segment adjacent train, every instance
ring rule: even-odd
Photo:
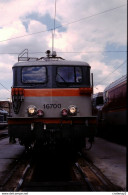
[[[0,129],[2,129],[6,127],[7,127],[8,123],[7,122],[8,112],[5,110],[1,108],[0,109]]]
[[[77,61],[71,61],[65,60],[61,57],[57,57],[56,52],[51,53],[49,50],[46,53],[46,57],[36,58],[28,57],[28,50],[24,50],[18,57],[18,61],[13,67],[12,105],[13,105],[12,117],[8,117],[8,128],[10,140],[14,138],[19,138],[19,142],[27,148],[34,143],[38,145],[46,146],[53,145],[68,145],[74,148],[80,148],[85,147],[86,143],[86,137],[92,145],[96,131],[96,116],[92,116],[92,111],[91,96],[93,92],[93,88],[90,70],[91,68],[89,64],[85,62]]]
[[[104,120],[104,124],[106,125],[119,126],[123,126],[125,127],[127,123],[127,116],[126,109],[127,111],[126,103],[127,97],[126,99],[127,85],[127,76],[125,75],[123,76],[112,83],[106,87],[103,94],[104,102],[104,106],[102,110],[102,116]]]
[[[104,106],[103,96],[103,92],[99,92],[95,94],[93,94],[92,99],[92,103],[93,115],[98,115],[99,111],[102,110],[103,104]]]
[[[93,96],[93,114],[94,112],[97,116],[98,120],[98,134],[103,136],[106,137],[114,139],[112,140],[117,140],[123,143],[125,143],[126,134],[127,124],[127,75],[125,75],[120,78],[116,80],[107,86],[104,90],[104,92],[95,94],[95,96]],[[100,106],[99,104],[100,101]]]

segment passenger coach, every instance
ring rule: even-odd
[[[12,94],[13,112],[12,117],[8,118],[10,142],[12,138],[19,138],[20,143],[28,147],[33,143],[44,145],[61,144],[68,144],[76,148],[82,148],[85,143],[85,138],[89,138],[89,142],[92,143],[95,135],[96,117],[92,115],[92,110],[91,97],[93,90],[91,82],[90,69],[91,68],[89,64],[85,62],[73,61],[68,61],[56,56],[55,52],[51,55],[49,50],[46,52],[48,56],[40,58],[28,58],[28,51],[24,50],[18,57],[18,61],[13,67],[13,79]]]
[[[125,127],[127,123],[127,115],[126,110],[127,110],[126,106],[127,94],[127,75],[125,75],[123,76],[112,83],[106,87],[103,93],[104,103],[104,104],[102,111],[105,125],[111,125],[116,126],[114,125]]]

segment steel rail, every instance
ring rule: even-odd
[[[24,180],[27,173],[30,168],[30,164],[28,164],[25,168],[23,172],[22,176],[17,185],[14,191],[19,191],[22,185]]]
[[[78,162],[76,162],[75,165],[76,166],[78,170],[81,174],[88,186],[91,191],[96,191],[96,190],[89,180],[88,179],[87,175],[85,173],[80,166]]]
[[[98,167],[97,167],[92,163],[90,163],[87,159],[86,161],[86,157],[84,153],[79,152],[78,154],[82,159],[83,157],[83,159],[85,163],[93,174],[97,177],[102,184],[102,186],[99,186],[100,188],[101,189],[109,191],[107,190],[115,191],[113,190],[120,191],[124,190],[120,187],[115,185],[102,173]]]

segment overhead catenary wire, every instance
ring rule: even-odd
[[[9,92],[11,91],[9,90],[8,90],[1,82],[0,85],[4,88]]]
[[[83,52],[79,51],[72,51],[64,52],[66,51],[59,52],[59,51],[56,53],[63,53],[61,54],[65,53],[69,54],[73,53],[71,54],[76,53],[77,54],[78,53],[82,54],[89,53],[108,53],[106,52],[111,53],[117,53],[115,52],[120,53],[125,53],[128,51],[124,50],[120,51],[122,50],[117,50],[113,51],[115,50],[111,51],[107,50],[103,51],[99,50],[100,51],[87,51]],[[0,55],[19,55],[19,53],[15,52],[6,52],[8,53],[1,52]],[[45,55],[46,52],[41,51],[43,52],[40,51],[38,52],[29,52],[29,54],[43,54],[44,53]]]
[[[0,42],[9,41],[7,40],[12,40],[20,38],[27,36],[28,36],[40,33],[49,31],[53,31],[53,29],[54,29],[55,32],[55,29],[61,28],[61,27],[69,25],[75,23],[79,22],[83,20],[85,20],[92,17],[96,16],[112,11],[120,8],[126,5],[127,4],[119,6],[118,7],[112,8],[108,10],[106,10],[102,12],[97,13],[87,17],[82,18],[78,20],[73,21],[59,26],[55,26],[55,25],[54,23],[54,28],[48,29],[48,30],[37,32],[21,36],[17,37],[15,37],[8,39],[0,41]],[[74,52],[70,51],[72,52],[57,52],[60,53],[90,53],[105,52],[128,52],[126,51],[90,51],[82,52],[76,51],[78,52]],[[16,53],[10,52],[8,53],[0,53],[0,54],[4,55],[2,54],[16,54],[16,55],[20,53]],[[54,22],[55,24],[56,10],[56,0],[55,2],[55,13]],[[0,85],[4,88],[9,92],[10,92],[1,82]],[[37,53],[46,53],[44,52],[31,52],[31,54],[34,53],[32,54]],[[117,70],[119,68],[118,66]]]
[[[103,84],[103,80],[104,81],[112,74],[118,69],[125,64],[127,60],[124,61],[124,62],[119,65],[116,69],[109,74],[102,80],[99,82],[95,84],[94,85],[95,89],[96,87],[96,86],[101,84],[102,82]]]
[[[62,28],[62,27],[70,25],[81,21],[84,20],[97,16],[103,14],[113,11],[122,7],[126,6],[126,4],[122,4],[124,5],[121,5],[117,7],[112,8],[107,10],[105,10],[101,12],[99,12],[89,16],[76,20],[72,21],[73,22],[66,23],[62,25],[56,26],[55,29]],[[9,41],[16,39],[17,39],[33,35],[46,32],[51,31],[55,30],[53,29],[55,28],[51,28],[46,30],[41,31],[28,34],[16,37],[8,38],[10,39],[1,40],[0,42]]]

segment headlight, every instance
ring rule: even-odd
[[[73,105],[69,106],[69,107],[68,111],[69,109],[69,114],[72,115],[76,115],[77,114],[77,110],[76,106]]]
[[[28,107],[28,114],[32,116],[36,114],[37,110],[35,106],[31,105]]]

